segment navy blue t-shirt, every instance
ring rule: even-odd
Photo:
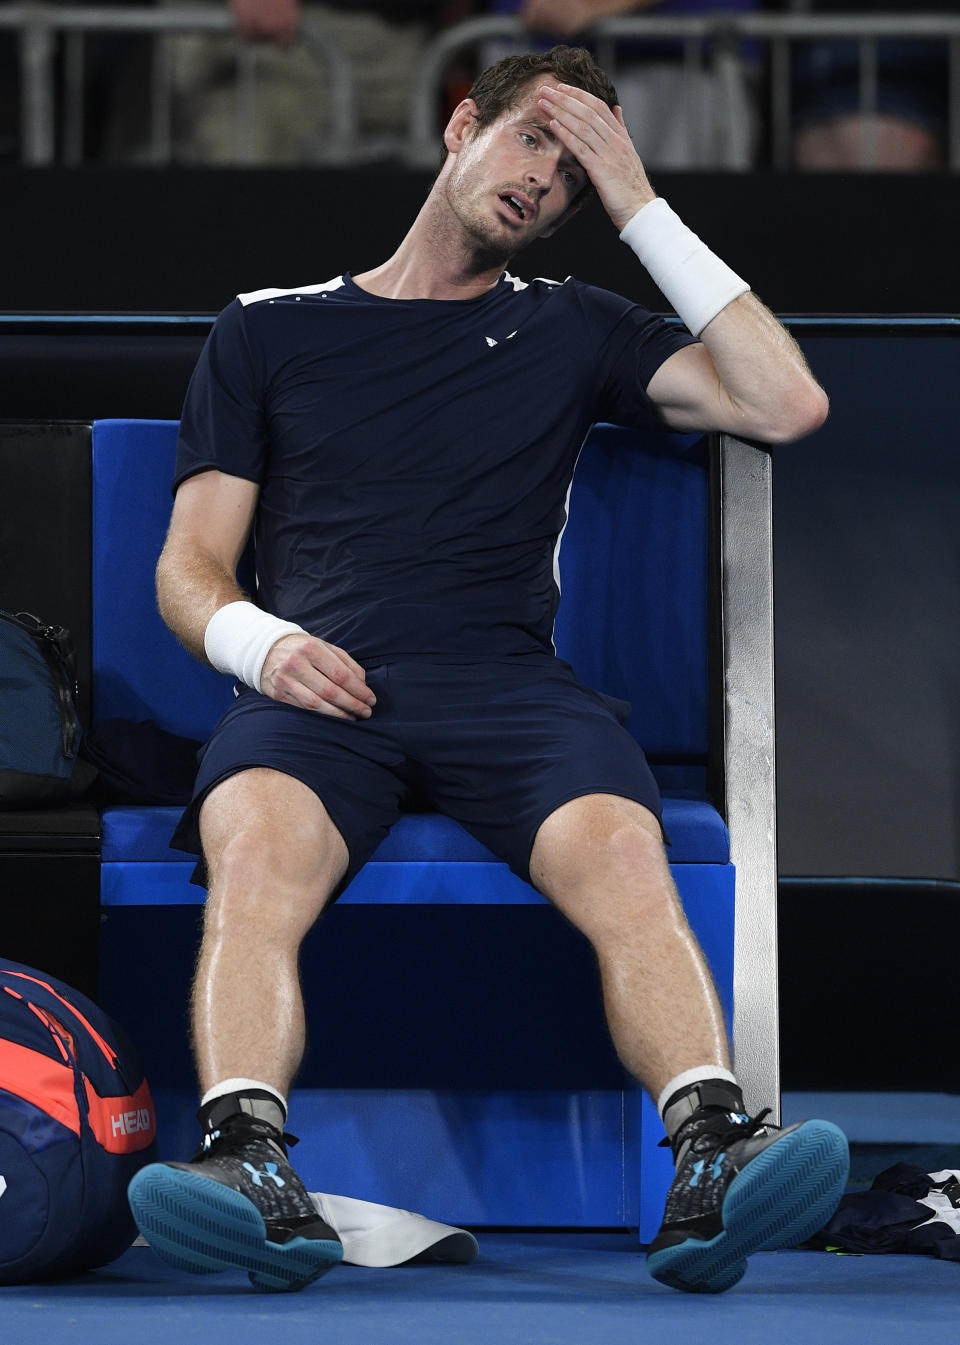
[[[362,663],[392,657],[471,658],[550,653],[558,596],[555,560],[577,454],[595,420],[636,427],[652,421],[645,387],[664,360],[694,339],[619,296],[577,282],[519,281],[505,274],[489,292],[468,301],[392,300],[369,294],[346,277],[295,291],[266,290],[240,296],[219,315],[190,382],[182,417],[175,483],[210,467],[261,486],[255,529],[258,601],[265,609],[343,648]]]

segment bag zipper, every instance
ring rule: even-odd
[[[80,693],[75,676],[71,679],[69,672],[72,662],[69,649],[67,633],[62,626],[47,626],[32,613],[20,612],[9,618],[27,633],[36,639],[53,678],[60,714],[62,751],[65,758],[71,760],[76,757],[77,722],[73,698]]]

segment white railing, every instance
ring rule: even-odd
[[[736,95],[744,76],[743,44],[757,45],[769,53],[769,126],[773,167],[786,170],[791,164],[791,46],[817,40],[855,40],[859,47],[859,105],[866,119],[861,144],[862,168],[876,165],[876,143],[870,122],[878,106],[879,78],[878,44],[884,39],[944,40],[948,56],[948,156],[950,169],[960,172],[960,14],[832,15],[741,13],[733,11],[683,16],[644,14],[602,20],[590,29],[600,63],[616,83],[619,42],[647,39],[680,41],[684,53],[678,77],[700,69],[705,59],[723,71],[730,147],[743,144],[743,99]],[[0,29],[19,33],[22,116],[21,157],[26,164],[79,163],[84,155],[84,41],[89,33],[150,34],[154,39],[149,160],[160,165],[172,158],[172,80],[170,38],[183,33],[232,34],[234,22],[225,8],[213,5],[171,9],[107,8],[26,3],[0,6]],[[438,159],[441,127],[437,124],[443,78],[453,59],[495,41],[530,42],[530,37],[517,17],[491,16],[469,20],[440,33],[427,45],[412,95],[407,133],[397,138],[397,152],[411,166],[433,166]],[[322,20],[304,19],[299,36],[313,49],[328,79],[329,130],[310,158],[313,163],[347,163],[365,157],[357,129],[355,84],[351,62],[337,42],[325,32]],[[237,69],[235,126],[236,162],[254,162],[258,44],[235,41]],[[744,166],[733,149],[729,162],[717,162],[717,168]],[[58,150],[57,117],[62,123]]]
[[[738,50],[742,43],[766,43],[770,56],[770,123],[772,166],[782,170],[791,167],[791,44],[816,40],[856,40],[859,45],[859,105],[868,122],[861,143],[862,167],[871,168],[876,162],[876,143],[869,123],[879,104],[878,44],[882,39],[944,40],[948,54],[948,153],[950,169],[960,172],[960,15],[937,14],[891,15],[792,15],[722,12],[700,15],[674,16],[646,14],[604,19],[590,29],[600,64],[616,85],[618,41],[641,39],[678,40],[683,44],[683,64],[677,76],[702,68],[705,41],[711,41],[710,61],[724,68],[728,125],[727,145],[743,144],[742,129],[735,123],[744,101],[735,95],[735,81],[743,78],[743,63]],[[420,166],[436,164],[439,153],[439,130],[435,124],[441,79],[455,56],[498,40],[529,41],[529,35],[520,20],[492,16],[470,20],[439,35],[429,47],[411,103],[408,162]],[[740,167],[733,159],[716,167]]]
[[[58,108],[62,119],[60,161],[73,165],[83,158],[84,118],[84,43],[87,33],[146,34],[153,36],[149,162],[159,165],[171,162],[173,102],[170,39],[177,34],[232,34],[235,22],[223,5],[172,9],[72,7],[30,3],[0,7],[0,28],[19,32],[21,83],[21,159],[28,165],[52,164],[57,158],[56,129]],[[303,20],[299,37],[311,48],[328,77],[329,133],[312,158],[315,163],[348,163],[357,148],[355,85],[351,62],[339,44],[314,21]],[[238,40],[234,45],[237,65],[235,116],[235,156],[238,163],[254,162],[258,44]],[[58,98],[58,42],[63,40],[62,89]]]

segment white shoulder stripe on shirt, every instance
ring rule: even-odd
[[[315,294],[325,291],[332,291],[344,286],[344,279],[342,275],[323,283],[309,286],[302,286],[289,289],[267,288],[252,292],[236,295],[243,306],[267,300],[287,296]]]
[[[514,290],[518,292],[528,288],[528,282],[525,282],[506,271],[503,272],[503,280],[507,283],[513,286]],[[534,277],[534,283],[540,283],[558,287],[567,282],[570,278],[569,276],[563,281],[559,281],[545,277]]]

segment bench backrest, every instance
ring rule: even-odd
[[[562,597],[555,630],[557,650],[589,685],[633,703],[630,729],[650,754],[669,760],[707,754],[707,474],[703,458],[688,438],[596,426],[583,447],[571,494],[570,515],[559,552]],[[175,421],[101,420],[93,426],[93,718],[152,719],[168,730],[203,740],[231,700],[231,681],[193,660],[166,629],[156,609],[152,576],[169,521],[177,426]]]

